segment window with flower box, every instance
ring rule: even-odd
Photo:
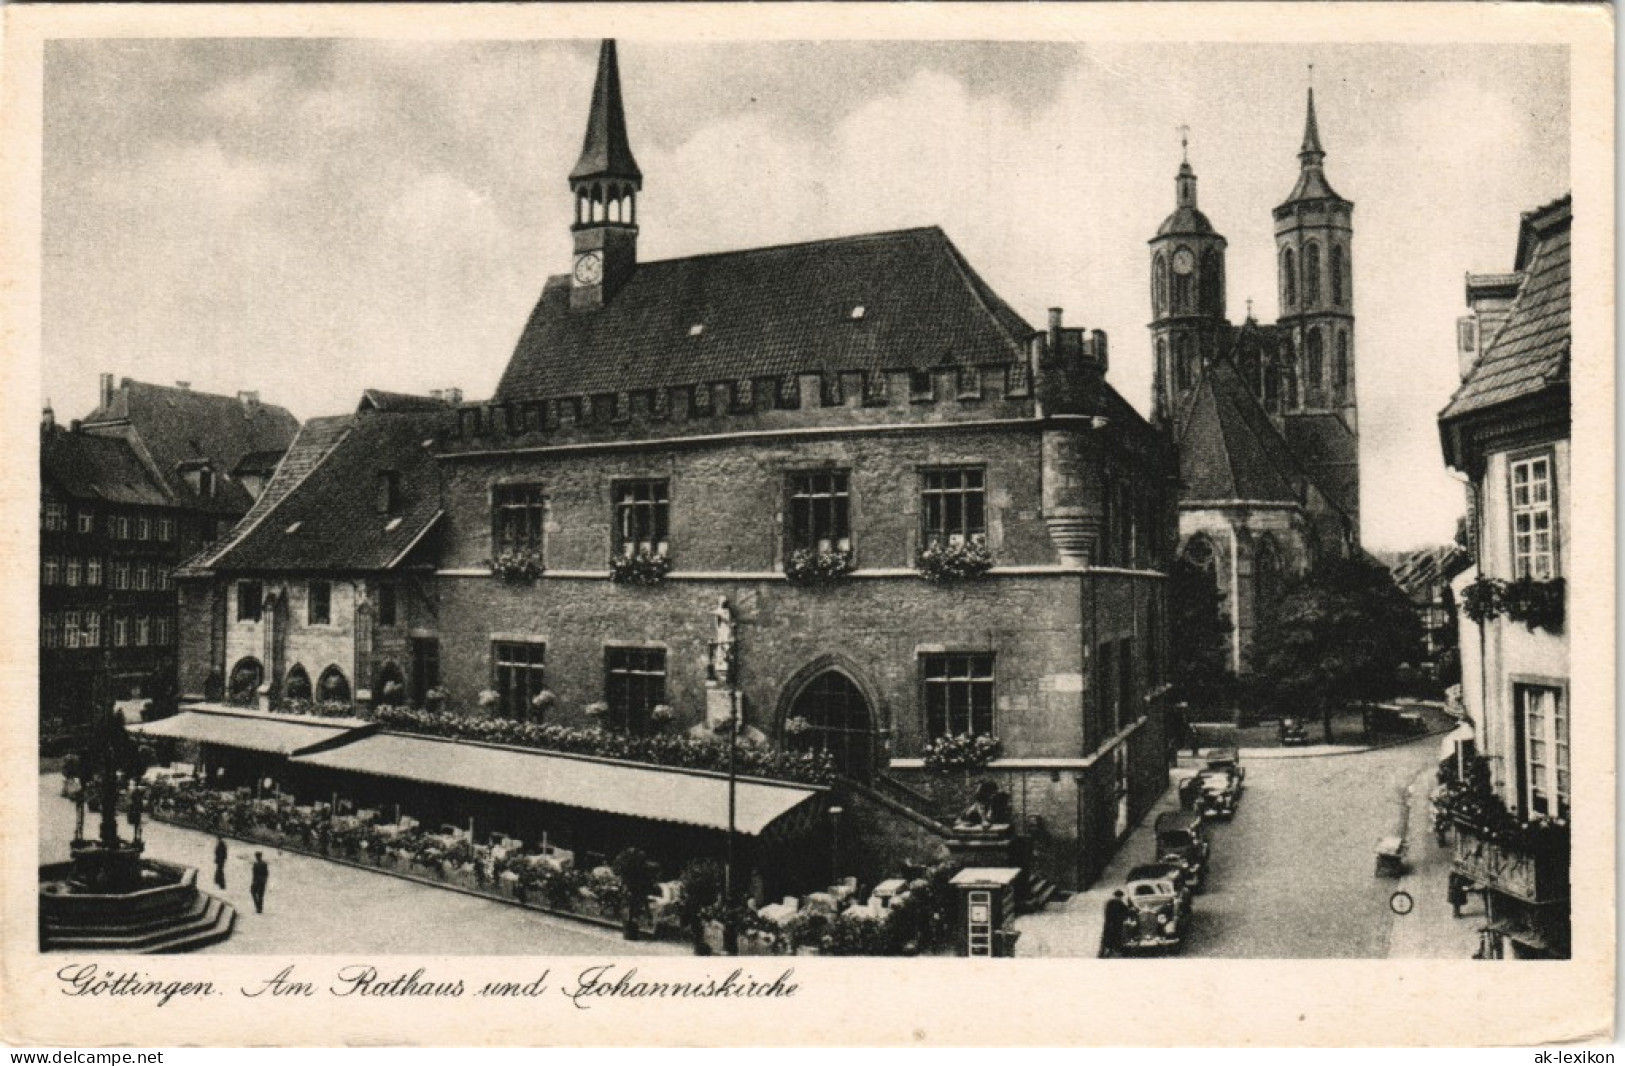
[[[1519,684],[1514,686],[1522,751],[1521,786],[1523,805],[1529,816],[1565,819],[1569,816],[1570,785],[1569,716],[1563,690],[1554,686]]]
[[[651,731],[653,708],[665,702],[666,682],[666,649],[657,647],[612,646],[605,648],[605,693],[611,723],[630,734],[645,734]]]
[[[1557,576],[1555,544],[1555,518],[1551,455],[1547,453],[1514,461],[1510,467],[1514,577],[1547,580]]]
[[[498,556],[508,553],[529,553],[539,557],[542,549],[545,500],[541,486],[534,484],[496,486],[493,493],[493,553]]]
[[[787,534],[790,548],[818,551],[851,551],[849,474],[845,470],[793,473],[789,478],[789,520]]]
[[[640,479],[616,482],[613,487],[615,506],[615,549],[618,554],[629,557],[639,554],[666,556],[669,550],[669,482],[665,479]]]
[[[493,686],[499,697],[498,712],[507,717],[518,719],[534,716],[532,700],[545,689],[545,644],[541,642],[521,641],[493,642],[492,650],[493,670]]]
[[[957,467],[922,471],[921,479],[922,546],[958,546],[971,543],[986,545],[985,471],[978,467]]]
[[[920,656],[920,673],[926,735],[928,739],[965,735],[994,735],[995,679],[993,653],[968,653],[931,653]]]

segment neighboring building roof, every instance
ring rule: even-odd
[[[375,410],[398,413],[403,412],[421,412],[442,410],[449,406],[445,400],[435,396],[425,396],[392,392],[376,389],[365,389],[358,410]]]
[[[245,475],[272,475],[278,464],[286,453],[286,449],[274,449],[248,453],[242,457],[231,471],[234,477]]]
[[[569,307],[570,282],[567,276],[550,277],[495,394],[497,403],[789,374],[1009,363],[1019,360],[1032,329],[977,276],[940,228],[931,227],[639,264],[629,280],[602,309],[573,313]]]
[[[1517,266],[1523,274],[1522,284],[1505,321],[1439,417],[1443,421],[1568,384],[1571,340],[1570,230],[1572,221],[1571,198],[1566,196],[1522,217]]]
[[[198,497],[179,472],[183,462],[207,459],[221,475],[229,474],[248,453],[285,450],[298,429],[298,421],[283,407],[232,397],[140,382],[125,378],[113,394],[111,403],[97,408],[82,421],[87,432],[117,432],[126,423],[163,478],[170,493],[182,506],[229,513],[244,513],[252,502],[245,488],[226,477],[217,478],[214,498]]]
[[[1187,404],[1179,446],[1182,501],[1245,501],[1301,504],[1306,475],[1229,358],[1219,358],[1205,366]]]
[[[437,411],[396,413],[368,411],[340,418],[311,420],[259,503],[223,548],[194,560],[188,569],[245,572],[377,571],[397,565],[437,521],[441,513],[437,473],[425,443],[448,428],[455,413],[442,405]],[[378,508],[379,475],[390,470],[397,476],[398,504],[388,514]]]
[[[1404,554],[1398,562],[1388,565],[1396,583],[1412,600],[1426,600],[1430,590],[1447,582],[1460,568],[1460,564],[1468,559],[1467,554],[1459,545],[1450,544],[1427,548]]]
[[[100,437],[53,427],[41,434],[41,480],[63,494],[77,499],[146,506],[171,506],[173,502],[126,440],[115,437]]]

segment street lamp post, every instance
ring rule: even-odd
[[[738,935],[734,910],[734,879],[737,789],[736,756],[740,694],[736,688],[729,691],[728,760],[728,806],[723,895],[723,934],[725,955],[738,955]]]

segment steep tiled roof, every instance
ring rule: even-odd
[[[441,410],[448,406],[444,401],[435,397],[399,393],[376,389],[366,389],[359,407],[361,409],[372,409],[390,412],[421,412]]]
[[[1355,513],[1357,509],[1359,472],[1357,466],[1341,458],[1357,454],[1357,444],[1352,431],[1338,414],[1321,412],[1289,415],[1285,423],[1285,438],[1293,453],[1308,471],[1315,483],[1336,506],[1348,513]]]
[[[1288,447],[1228,359],[1216,359],[1205,367],[1188,401],[1179,448],[1183,500],[1241,500],[1278,503],[1301,503],[1305,474]]]
[[[314,420],[314,433],[308,425],[260,502],[271,501],[242,522],[240,533],[220,552],[193,564],[230,572],[370,571],[389,568],[428,531],[441,514],[437,473],[424,443],[446,429],[454,413],[443,407],[436,411],[396,413],[369,410],[346,418]],[[380,472],[393,470],[398,478],[398,504],[387,514],[377,506]]]
[[[78,499],[155,506],[172,505],[162,485],[158,484],[127,442],[119,438],[106,438],[54,428],[41,435],[41,478],[63,494]]]
[[[940,229],[933,227],[639,264],[627,283],[598,311],[571,313],[568,277],[549,279],[495,394],[498,402],[672,386],[782,374],[1000,364],[1017,361],[1031,328],[981,281]]]
[[[1571,335],[1570,310],[1570,256],[1571,200],[1568,196],[1524,216],[1520,232],[1519,265],[1525,276],[1507,319],[1439,417],[1448,419],[1541,392],[1552,386],[1568,384]]]
[[[219,475],[229,474],[244,456],[254,452],[286,449],[298,427],[298,421],[282,406],[244,402],[236,398],[124,379],[109,405],[100,406],[83,420],[86,431],[98,431],[97,423],[126,422],[156,466],[170,493],[185,506],[228,513],[245,512],[252,502],[244,487],[224,476],[217,479],[217,493],[213,499],[198,498],[178,471],[182,461],[209,459]],[[116,426],[104,426],[99,432],[121,432]]]

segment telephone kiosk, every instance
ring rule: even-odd
[[[969,957],[1012,957],[1018,934],[1012,927],[1016,911],[1017,886],[1022,870],[1012,867],[970,867],[960,871],[949,881],[957,894],[958,954]]]

